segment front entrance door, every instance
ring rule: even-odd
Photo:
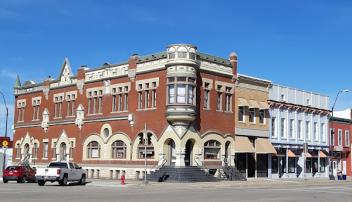
[[[185,166],[192,166],[193,164],[193,153],[194,141],[190,139],[186,142],[185,155],[184,162],[185,160]]]

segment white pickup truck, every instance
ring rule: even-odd
[[[87,175],[86,170],[83,169],[75,163],[69,162],[52,162],[45,168],[37,168],[36,177],[39,186],[44,186],[44,184],[48,181],[53,182],[51,183],[58,181],[60,185],[67,185],[69,181],[75,181],[82,185],[86,185],[86,177]]]

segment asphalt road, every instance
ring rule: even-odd
[[[48,183],[43,187],[31,183],[19,184],[12,182],[6,184],[0,183],[0,202],[30,202],[47,201],[51,202],[62,201],[92,202],[103,201],[122,201],[127,202],[132,201],[155,202],[185,202],[189,201],[196,202],[203,202],[212,201],[216,202],[231,201],[262,201],[260,202],[279,201],[334,201],[351,201],[352,197],[352,182],[346,183],[308,184],[300,183],[252,185],[227,182],[225,183],[197,183],[175,184],[155,184],[143,185],[139,183],[129,184],[123,186],[113,182],[107,183],[103,181],[94,181],[84,186],[77,185],[59,186],[55,183],[54,184]]]

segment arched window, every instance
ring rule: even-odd
[[[204,159],[220,159],[220,149],[221,149],[220,145],[221,145],[218,141],[214,140],[208,140],[204,145]]]
[[[59,152],[60,156],[60,160],[67,160],[66,157],[67,152],[66,151],[66,145],[63,141],[60,145],[60,152],[59,150],[60,154]]]
[[[33,150],[33,158],[36,158],[34,159],[38,158],[38,147],[39,149],[38,143],[34,143]]]
[[[140,159],[144,159],[145,157],[145,152],[146,154],[147,159],[153,159],[155,154],[154,149],[154,147],[151,141],[152,134],[151,133],[147,133],[147,138],[148,139],[144,140],[143,135],[143,133],[140,133],[138,136],[139,140],[138,151],[138,158]],[[146,150],[145,148],[146,145]]]
[[[16,158],[21,158],[21,147],[19,143],[17,144],[16,145]]]
[[[126,145],[123,141],[119,140],[118,140],[112,143],[112,158],[115,159],[125,159],[126,157]]]
[[[98,142],[97,141],[93,141],[89,143],[87,147],[88,157],[89,158],[100,158],[100,146]]]
[[[24,149],[24,158],[28,158],[29,156],[29,151],[30,147],[29,149],[29,144],[25,144]]]

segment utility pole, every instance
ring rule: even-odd
[[[147,129],[146,122],[145,125],[143,133],[144,144],[145,148],[143,149],[145,149],[144,154],[145,162],[144,177],[144,184],[148,184],[147,179],[147,146],[148,142]]]
[[[6,110],[6,116],[5,131],[5,141],[7,137],[8,119],[8,109],[5,98],[4,94],[0,91],[0,93],[2,96],[3,100]],[[4,148],[3,163],[3,167],[2,170],[4,173],[4,171],[6,167],[6,147],[2,147]]]

